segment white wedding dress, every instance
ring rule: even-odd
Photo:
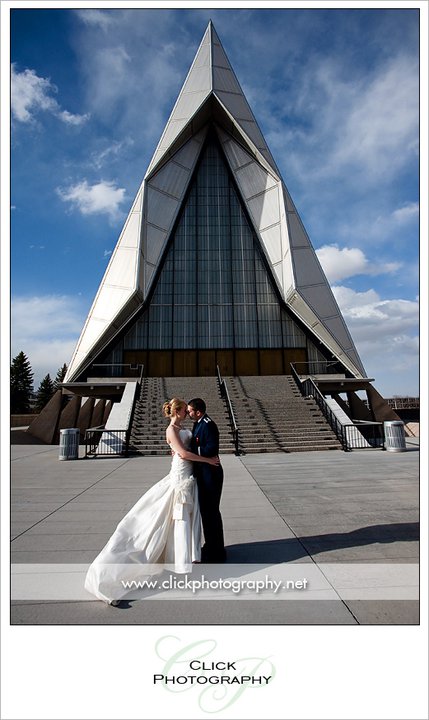
[[[114,533],[89,568],[85,580],[85,590],[107,603],[120,599],[130,592],[130,587],[127,583],[162,572],[166,565],[176,573],[188,573],[192,571],[192,562],[199,562],[201,558],[201,519],[198,502],[198,493],[196,481],[192,474],[192,462],[183,460],[176,453],[172,459],[171,468],[169,474],[149,489],[136,503],[118,525]],[[193,433],[187,429],[180,429],[180,437],[183,444],[188,449]]]

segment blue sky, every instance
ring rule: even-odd
[[[417,9],[300,9],[130,10],[14,9],[11,23],[12,97],[11,215],[12,355],[24,349],[33,367],[36,386],[48,371],[53,375],[70,357],[129,209],[210,18],[214,25],[317,251],[369,375],[376,378],[375,386],[385,395],[418,395],[419,153],[419,15]]]

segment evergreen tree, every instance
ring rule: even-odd
[[[30,409],[30,398],[33,388],[33,374],[29,360],[22,350],[12,361],[11,368],[11,414],[29,413]]]
[[[52,397],[55,391],[54,385],[51,378],[49,372],[41,382],[36,395],[36,404],[35,408],[38,413],[42,410]]]
[[[54,381],[54,387],[55,391],[58,389],[58,385],[61,384],[64,380],[67,370],[67,365],[64,363],[62,367],[58,369],[56,377]]]

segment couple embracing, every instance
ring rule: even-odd
[[[163,413],[170,421],[166,434],[166,439],[172,451],[172,461],[169,474],[150,488],[137,502],[122,520],[105,546],[91,565],[86,575],[85,589],[108,604],[119,605],[121,597],[125,596],[124,582],[138,578],[139,566],[150,565],[150,574],[160,573],[165,565],[170,566],[178,573],[191,573],[193,563],[224,563],[226,558],[224,545],[222,519],[219,508],[223,481],[223,472],[218,455],[219,451],[219,433],[216,423],[207,415],[205,402],[199,397],[188,402],[175,398],[163,404]],[[194,423],[192,431],[182,426],[188,415]],[[203,528],[205,544],[201,549],[201,532]]]

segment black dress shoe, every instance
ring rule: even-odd
[[[120,606],[121,601],[119,600],[113,600],[109,602],[109,605],[112,606],[116,607]]]

